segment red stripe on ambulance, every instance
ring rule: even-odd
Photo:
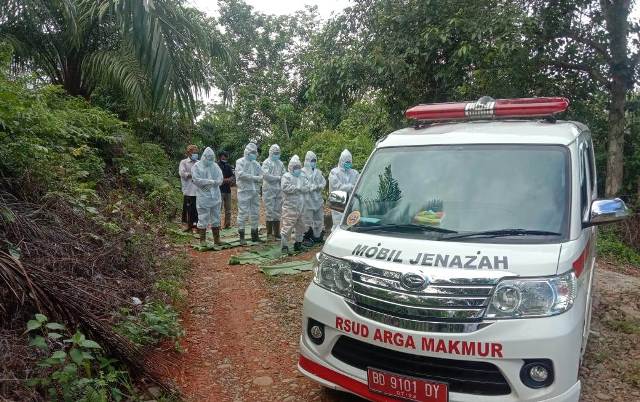
[[[503,357],[503,347],[501,343],[458,340],[446,340],[422,336],[417,343],[412,335],[377,328],[373,331],[365,324],[352,320],[336,316],[335,328],[339,330],[366,339],[371,339],[377,342],[396,346],[414,350],[418,349],[426,352],[441,353],[456,355],[484,357],[499,358]]]

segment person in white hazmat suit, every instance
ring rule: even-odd
[[[197,188],[196,191],[196,205],[198,216],[197,226],[200,236],[201,245],[206,243],[206,232],[208,225],[211,225],[214,241],[217,245],[221,244],[220,239],[220,221],[221,203],[222,201],[219,187],[223,181],[223,173],[215,161],[215,152],[208,146],[202,154],[202,159],[193,166],[191,174],[193,182]]]
[[[282,225],[281,232],[281,242],[283,255],[289,252],[288,244],[291,232],[295,231],[294,251],[302,251],[302,240],[305,227],[303,219],[304,205],[305,197],[309,190],[307,179],[302,173],[302,165],[298,156],[294,155],[290,160],[288,164],[288,172],[284,174],[281,180],[281,185],[283,193]]]
[[[272,144],[269,150],[269,158],[262,162],[263,184],[263,200],[265,208],[266,226],[268,239],[272,234],[275,239],[280,239],[280,223],[283,199],[281,187],[281,181],[282,177],[286,171],[284,165],[280,159],[281,152],[280,147],[276,144]]]
[[[257,160],[257,145],[254,143],[248,143],[244,150],[244,156],[236,161],[235,169],[238,204],[238,214],[237,219],[238,231],[240,238],[240,244],[246,244],[245,237],[245,224],[248,219],[251,226],[251,239],[254,243],[260,241],[258,233],[260,200],[260,189],[263,179],[263,175],[261,167]]]
[[[309,244],[304,244],[311,246],[315,243],[322,242],[324,223],[324,202],[322,192],[326,185],[326,181],[320,169],[317,168],[317,157],[314,152],[308,151],[305,156],[303,171],[303,175],[305,175],[308,181],[309,191],[306,195],[304,209],[304,218],[305,228],[310,228],[310,238]]]
[[[329,191],[345,191],[349,195],[350,195],[354,187],[359,176],[358,171],[352,168],[352,154],[346,149],[342,151],[342,152],[339,158],[338,166],[332,169],[329,176]],[[333,231],[340,224],[343,214],[332,210]]]

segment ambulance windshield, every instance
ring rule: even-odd
[[[364,171],[347,210],[343,228],[373,232],[393,228],[394,233],[423,235],[428,238],[445,240],[448,236],[469,239],[473,236],[458,236],[478,232],[513,229],[518,231],[501,233],[499,237],[514,240],[557,241],[566,236],[568,229],[570,192],[569,153],[567,147],[551,145],[448,145],[438,146],[383,148],[375,152]],[[474,241],[496,240],[497,235],[473,237]]]

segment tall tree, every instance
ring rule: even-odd
[[[303,62],[299,57],[305,47],[309,45],[309,38],[317,25],[317,11],[313,8],[307,8],[290,15],[279,16],[260,13],[241,0],[219,0],[220,14],[217,22],[222,29],[224,42],[235,59],[235,63],[221,67],[227,85],[223,89],[222,100],[224,104],[210,108],[201,125],[210,132],[217,131],[217,135],[226,136],[224,143],[236,149],[235,142],[244,143],[249,140],[259,141],[266,138],[275,141],[288,141],[300,124],[300,115],[306,101],[302,95],[304,91],[304,82],[299,65]],[[234,127],[230,127],[221,113],[232,115],[235,122]]]
[[[557,74],[578,73],[588,85],[604,92],[608,95],[608,122],[606,175],[605,192],[608,197],[618,194],[623,187],[624,165],[625,131],[627,127],[626,111],[628,104],[628,97],[638,76],[638,63],[640,56],[638,50],[640,27],[637,21],[630,21],[631,0],[535,0],[529,2],[535,22],[535,29],[532,39],[538,43],[535,57],[550,68],[549,75]]]
[[[531,92],[534,83],[531,78],[538,76],[527,61],[529,53],[520,32],[524,10],[516,2],[495,0],[459,1],[417,0],[392,1],[388,0],[355,0],[355,4],[338,17],[329,22],[321,34],[316,37],[311,57],[313,66],[309,74],[310,87],[309,98],[328,106],[327,117],[337,125],[346,109],[359,99],[375,97],[383,100],[397,124],[402,124],[402,113],[407,107],[420,102],[439,102],[465,98],[477,98],[482,95],[505,96],[520,96]]]
[[[132,106],[139,111],[158,111],[177,110],[183,115],[194,118],[196,111],[196,99],[199,92],[208,90],[215,71],[211,70],[212,58],[226,58],[226,53],[218,38],[208,24],[203,14],[194,9],[185,7],[181,0],[0,0],[0,39],[8,41],[15,49],[15,67],[43,73],[52,83],[62,85],[69,94],[89,98],[98,85],[117,87],[131,102]]]

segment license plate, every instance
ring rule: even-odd
[[[372,368],[368,368],[368,386],[371,391],[407,400],[419,402],[448,402],[448,385],[445,383],[433,381],[402,375],[392,373],[385,371]]]

